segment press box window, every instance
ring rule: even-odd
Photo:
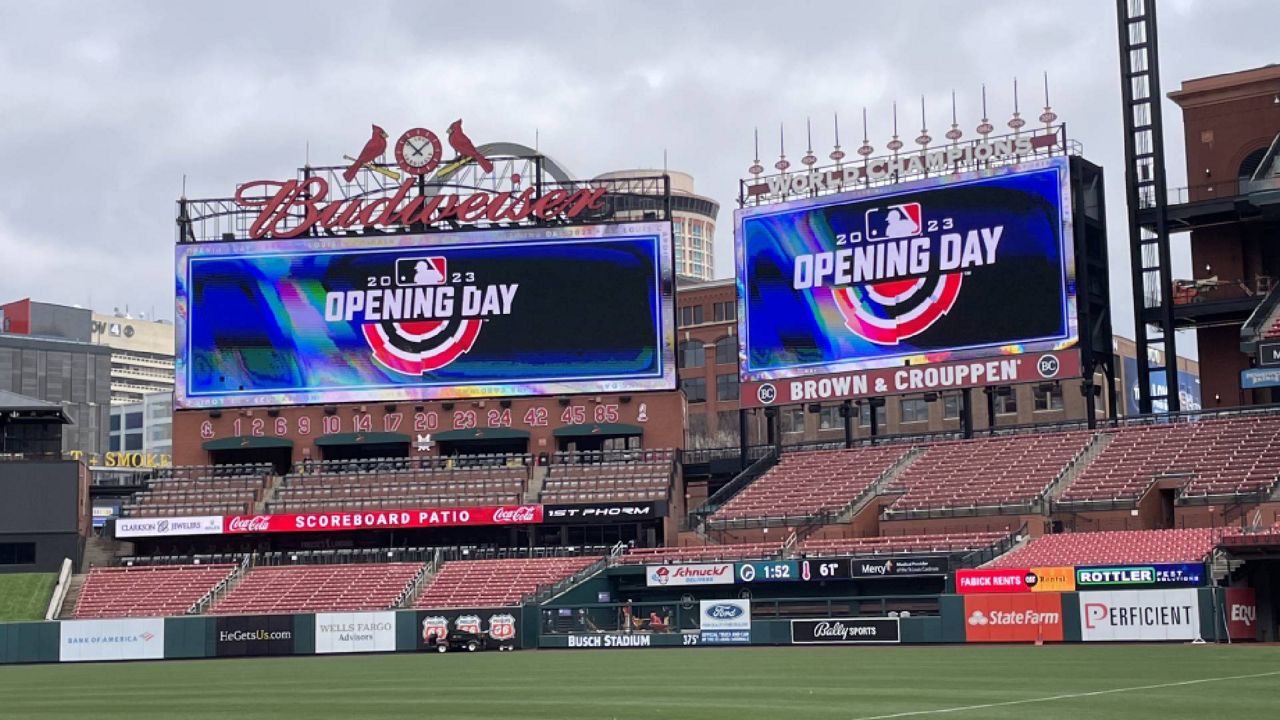
[[[717,400],[724,401],[737,400],[739,397],[739,380],[737,374],[723,374],[717,376]]]
[[[718,302],[714,304],[714,318],[715,322],[731,321],[736,319],[736,302],[731,301],[727,302]]]
[[[928,422],[928,404],[923,398],[903,398],[900,402],[901,422],[905,423],[918,422]]]
[[[1035,411],[1049,411],[1062,410],[1064,406],[1063,394],[1061,386],[1056,384],[1037,386],[1033,391]]]
[[[997,393],[994,401],[996,413],[1002,415],[1017,414],[1017,404],[1016,395],[1013,388],[1008,386],[1004,386],[993,390]]]
[[[952,420],[959,419],[960,415],[960,410],[962,403],[960,395],[956,394],[948,394],[943,397],[943,420]]]
[[[799,408],[790,408],[782,411],[780,417],[783,432],[791,434],[802,433],[805,428],[805,412],[803,407]]]
[[[819,418],[819,430],[830,430],[843,427],[843,421],[839,414],[839,405],[835,406],[825,406],[821,408],[818,414]]]

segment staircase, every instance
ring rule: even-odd
[[[106,567],[111,566],[116,558],[131,553],[131,544],[104,537],[91,536],[86,541],[83,552],[81,569],[87,570],[92,567]]]
[[[1114,433],[1098,432],[1082,452],[1078,455],[1066,466],[1045,491],[1043,499],[1053,505],[1065,490],[1105,449],[1115,438]]]
[[[539,502],[546,479],[549,474],[549,466],[545,465],[537,465],[532,468],[529,482],[526,489],[524,497],[524,502],[532,504]]]
[[[83,574],[72,575],[69,581],[66,594],[55,618],[70,618],[73,614],[87,576]]]
[[[276,475],[270,475],[271,478],[263,491],[260,499],[253,504],[253,514],[267,514],[267,508],[269,503],[274,501],[278,490],[284,485],[284,476]]]

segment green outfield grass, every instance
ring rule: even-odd
[[[0,574],[0,622],[35,620],[43,620],[58,576],[50,573],[20,573],[18,574]]]
[[[361,718],[513,719],[645,718],[776,719],[794,720],[880,718],[1017,718],[1086,720],[1118,718],[1274,718],[1280,694],[1280,646],[1089,646],[1046,647],[726,648],[520,652],[475,654],[416,654],[184,661],[77,665],[0,666],[0,718],[180,718],[184,720]]]

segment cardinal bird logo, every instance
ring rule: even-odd
[[[475,148],[471,140],[462,129],[462,120],[458,119],[449,125],[447,133],[449,145],[461,156],[474,159],[487,174],[493,172],[493,164]]]
[[[379,157],[384,154],[386,150],[388,134],[380,127],[375,124],[372,127],[372,134],[357,157],[344,156],[353,162],[343,173],[343,179],[351,183],[360,169],[370,165]]]

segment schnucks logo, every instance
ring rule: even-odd
[[[741,617],[744,613],[743,607],[725,602],[707,607],[706,614],[709,618],[724,620],[735,619]]]
[[[389,370],[409,376],[418,376],[447,366],[472,349],[487,318],[511,315],[519,283],[481,284],[475,271],[451,266],[447,257],[442,255],[414,255],[400,258],[384,274],[368,276],[366,286],[330,291],[325,296],[325,320],[330,323],[357,323],[377,362]]]
[[[792,287],[797,290],[830,286],[837,307],[850,331],[875,345],[892,346],[929,329],[951,310],[959,295],[965,273],[979,267],[994,265],[1004,226],[958,227],[953,217],[931,217],[920,203],[910,202],[871,208],[865,212],[861,228],[835,228],[838,246],[831,251],[796,256]]]

